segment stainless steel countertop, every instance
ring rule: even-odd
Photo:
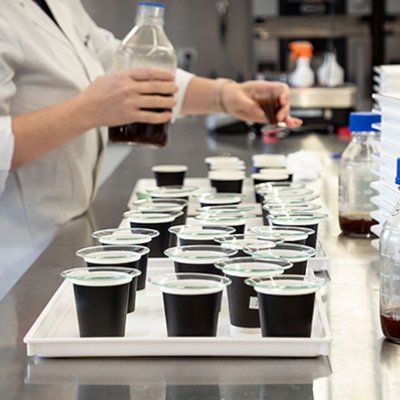
[[[43,400],[52,399],[100,400],[109,398],[114,400],[191,399],[347,399],[400,399],[400,347],[383,340],[379,323],[377,268],[377,253],[365,239],[352,239],[340,236],[337,220],[337,165],[330,159],[330,153],[342,150],[345,145],[332,136],[310,134],[287,138],[275,144],[262,144],[260,140],[243,134],[212,136],[204,131],[203,119],[195,118],[176,123],[168,148],[161,151],[134,149],[102,188],[88,213],[66,225],[44,253],[37,260],[0,304],[0,400]],[[28,358],[22,339],[61,282],[59,272],[67,266],[82,265],[74,253],[81,247],[92,244],[91,232],[96,229],[112,227],[119,223],[127,201],[137,179],[150,176],[152,164],[172,161],[189,164],[189,177],[205,176],[204,156],[216,153],[232,153],[242,158],[250,165],[251,154],[262,152],[293,152],[301,148],[318,151],[324,162],[324,199],[331,212],[331,218],[323,224],[320,234],[330,258],[329,273],[331,280],[324,296],[333,339],[330,356],[311,359],[199,358],[51,359]]]

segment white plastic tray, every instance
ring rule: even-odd
[[[126,336],[121,338],[80,338],[73,295],[72,285],[68,282],[63,282],[26,335],[24,341],[27,345],[27,356],[54,357],[91,357],[166,356],[231,356],[272,357],[315,357],[329,354],[331,336],[326,316],[321,299],[317,297],[311,338],[262,338],[260,333],[237,336],[231,336],[226,296],[224,299],[220,313],[217,337],[167,337],[164,318],[161,292],[158,288],[149,284],[145,290],[138,292],[136,311],[128,316],[127,323]],[[173,271],[172,261],[161,259],[151,259],[149,266],[149,275]]]

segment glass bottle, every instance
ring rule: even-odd
[[[371,187],[371,182],[378,180],[372,170],[378,170],[378,163],[379,149],[377,145],[373,140],[377,133],[372,127],[373,123],[380,122],[380,115],[369,112],[354,112],[350,114],[350,122],[349,127],[352,134],[352,138],[342,155],[339,167],[339,225],[343,233],[353,236],[369,236],[371,226],[377,223],[369,214],[376,208],[371,201],[374,191]]]
[[[136,25],[123,40],[114,57],[114,70],[119,70],[127,68],[138,68],[155,67],[165,69],[175,74],[177,64],[177,60],[175,51],[164,31],[164,13],[165,9],[163,5],[159,3],[145,2],[139,2],[137,12]],[[127,125],[112,127],[109,128],[109,137],[111,142],[124,142],[130,144],[150,144],[157,147],[162,147],[166,145],[170,123],[153,124],[143,123],[132,123]],[[164,109],[149,109],[154,112],[160,112],[165,111]]]
[[[379,242],[380,260],[379,258],[380,306],[380,316],[381,326],[383,333],[389,340],[400,343],[400,199],[384,224],[381,233]],[[400,157],[397,160],[397,171],[395,183],[400,186]]]

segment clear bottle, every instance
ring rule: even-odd
[[[379,266],[380,314],[381,328],[384,334],[389,340],[400,343],[400,199],[383,226],[381,233],[379,242],[380,258]],[[400,186],[400,157],[397,160],[397,171],[395,183]]]
[[[138,68],[155,67],[165,69],[175,74],[177,64],[177,60],[175,51],[164,31],[164,15],[165,9],[163,5],[159,3],[147,2],[140,2],[138,6],[135,26],[123,40],[114,57],[114,70],[119,70],[127,68]],[[126,125],[113,127],[109,127],[109,137],[111,142],[124,142],[130,144],[150,144],[157,147],[162,147],[166,145],[170,123],[155,124],[135,123]],[[152,109],[152,111],[160,112],[165,111],[164,109]]]
[[[380,122],[380,115],[369,112],[354,112],[350,114],[350,122],[349,127],[352,134],[352,138],[342,155],[339,168],[339,220],[340,228],[344,234],[355,236],[366,237],[370,236],[370,228],[377,223],[369,214],[376,208],[371,201],[374,191],[371,187],[371,183],[377,179],[372,170],[378,170],[378,161],[376,156],[380,153],[377,145],[373,140],[377,133],[372,127],[373,123]]]

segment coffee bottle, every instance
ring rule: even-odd
[[[369,236],[371,226],[378,223],[369,215],[375,208],[371,201],[371,197],[376,194],[371,187],[371,182],[377,179],[373,172],[378,169],[378,163],[379,149],[373,138],[377,135],[376,130],[372,128],[372,124],[380,121],[380,115],[369,112],[352,112],[350,115],[349,127],[352,134],[352,138],[342,155],[339,168],[339,221],[340,227],[343,233],[351,236]]]
[[[140,68],[153,67],[165,69],[175,74],[177,63],[176,54],[174,49],[164,31],[164,13],[165,9],[163,5],[159,3],[145,2],[139,2],[137,11],[136,24],[133,28],[123,40],[114,57],[114,70],[120,70],[126,68]],[[158,147],[162,147],[166,145],[170,123],[151,124],[150,123],[133,123],[121,126],[109,127],[109,138],[111,142],[123,142],[134,145],[139,144],[148,144]],[[149,109],[149,111],[158,112],[162,112],[166,109]],[[154,95],[160,95],[155,92]]]
[[[380,314],[381,329],[386,338],[394,342],[400,343],[400,243],[400,199],[383,226],[380,237],[379,244],[379,250],[380,254],[379,263],[379,272]],[[397,172],[395,180],[396,185],[400,185],[400,157],[397,160]]]

